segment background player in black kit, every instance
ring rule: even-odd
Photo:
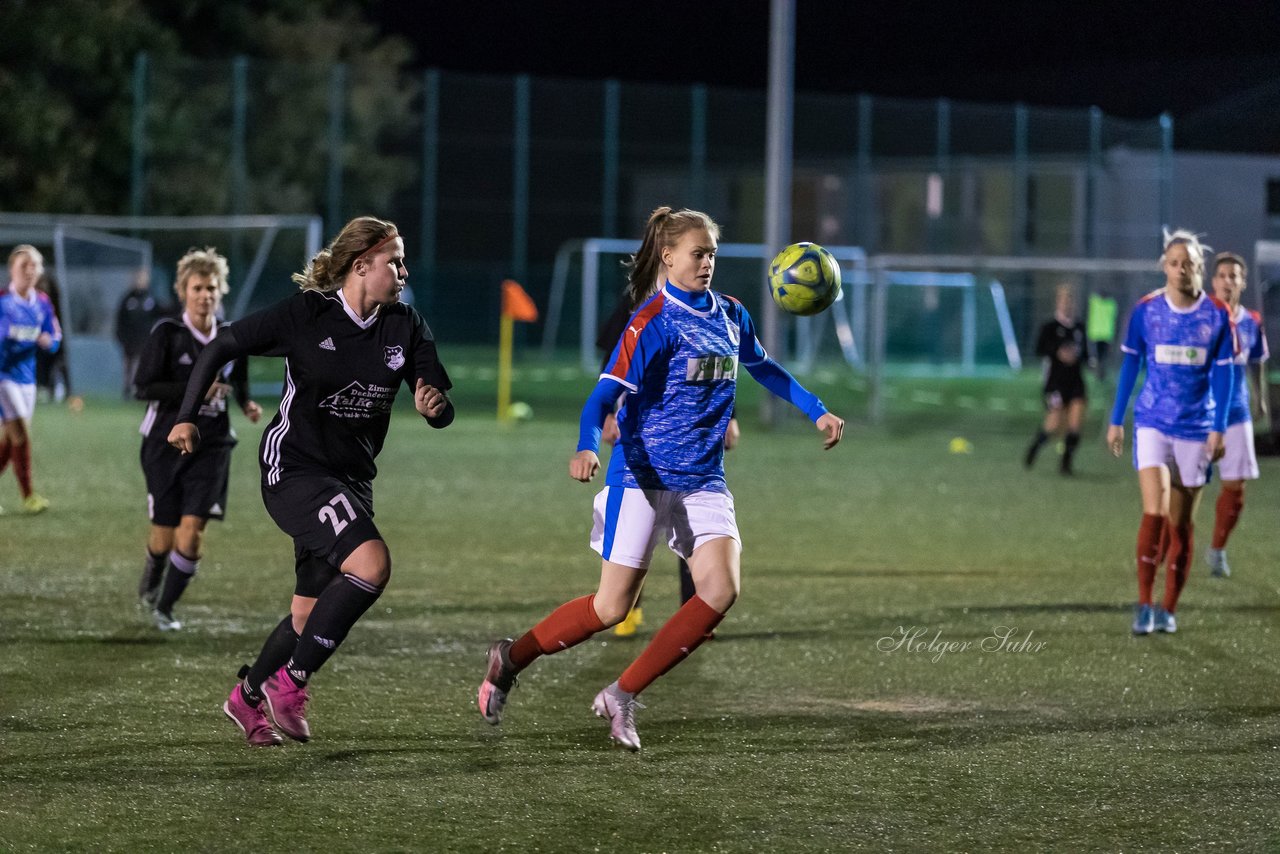
[[[262,408],[248,397],[247,360],[241,358],[218,367],[215,379],[206,387],[196,417],[202,439],[198,451],[185,456],[167,442],[193,368],[202,350],[227,326],[216,319],[223,295],[229,291],[227,260],[211,248],[189,250],[178,263],[174,288],[183,309],[180,317],[161,320],[154,327],[140,352],[134,378],[136,397],[150,402],[139,431],[143,434],[140,458],[146,484],[150,526],[145,564],[138,591],[140,600],[161,632],[181,629],[181,624],[173,615],[173,607],[197,571],[203,548],[203,535],[208,519],[222,519],[226,509],[231,452],[237,440],[228,418],[226,396],[232,392],[243,413],[255,424],[261,416]]]
[[[276,524],[294,539],[296,581],[291,611],[271,633],[253,665],[243,669],[222,710],[243,730],[251,746],[270,746],[283,741],[263,712],[264,701],[277,730],[300,742],[309,739],[307,682],[341,644],[354,624],[381,594],[390,577],[390,554],[373,520],[372,481],[376,473],[375,459],[385,441],[393,402],[401,382],[413,389],[415,408],[433,428],[447,427],[455,416],[446,392],[452,385],[439,359],[431,331],[415,310],[397,301],[407,275],[404,244],[392,223],[364,216],[350,221],[295,279],[304,292],[231,324],[205,349],[194,370],[169,442],[186,454],[195,450],[201,437],[194,421],[200,398],[219,365],[248,354],[286,357],[281,408],[264,432],[260,451],[263,503]]]
[[[1050,437],[1061,429],[1065,413],[1066,431],[1060,469],[1062,475],[1072,475],[1073,456],[1080,442],[1080,433],[1088,404],[1082,370],[1088,356],[1085,328],[1075,313],[1075,295],[1071,284],[1061,284],[1055,292],[1055,317],[1041,328],[1036,347],[1036,354],[1046,360],[1046,368],[1043,395],[1046,412],[1043,424],[1026,453],[1025,464],[1029,469],[1034,464],[1037,454]]]

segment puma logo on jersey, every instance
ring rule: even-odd
[[[629,326],[628,331],[632,333],[634,337],[638,338],[640,333],[640,329],[634,326]]]
[[[332,337],[328,337],[319,343],[320,349],[325,349],[331,351],[336,351],[336,347],[334,344]]]
[[[178,364],[183,365],[189,365],[193,364],[193,361],[188,353],[182,353],[178,360]]]

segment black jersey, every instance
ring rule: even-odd
[[[1062,324],[1056,317],[1041,327],[1036,347],[1036,355],[1049,360],[1045,378],[1045,389],[1078,385],[1082,383],[1082,368],[1088,357],[1087,342],[1084,325],[1078,320],[1069,325]]]
[[[394,399],[401,382],[413,389],[418,378],[444,392],[452,387],[426,322],[414,309],[401,303],[381,306],[370,318],[362,321],[337,293],[322,293],[308,290],[233,323],[216,343],[216,354],[284,356],[286,362],[280,409],[263,433],[260,460],[264,484],[274,487],[282,478],[298,474],[326,474],[350,483],[372,480],[376,473],[375,459],[384,444]],[[452,404],[431,424],[444,427],[452,417]],[[195,405],[191,388],[183,402],[183,416]]]
[[[185,315],[181,318],[167,318],[156,322],[142,348],[134,378],[135,397],[150,402],[139,430],[147,440],[165,443],[176,420],[192,370],[200,354],[227,324],[218,323],[208,337],[187,324]],[[202,445],[235,445],[236,438],[228,416],[226,399],[221,397],[208,401],[201,399],[195,422],[201,434]],[[216,379],[230,385],[235,399],[242,408],[249,401],[247,359],[240,358],[219,366]]]

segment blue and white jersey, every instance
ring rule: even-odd
[[[1251,420],[1249,385],[1246,368],[1247,364],[1261,364],[1269,359],[1269,350],[1260,314],[1238,305],[1234,320],[1237,348],[1235,359],[1236,370],[1233,379],[1233,391],[1230,402],[1227,420],[1228,426]]]
[[[53,340],[50,352],[56,352],[62,336],[49,296],[33,287],[24,299],[11,290],[0,292],[0,380],[6,380],[25,385],[33,385],[36,381],[36,360],[37,340],[41,333],[48,333]]]
[[[700,311],[689,304],[693,296],[668,285],[636,310],[605,366],[601,379],[614,379],[629,391],[618,417],[620,437],[606,474],[606,485],[650,489],[727,491],[723,469],[724,437],[733,409],[738,368],[763,363],[768,357],[758,341],[751,318],[739,301],[708,291],[709,307]]]
[[[1213,426],[1215,404],[1210,388],[1210,373],[1215,365],[1231,365],[1235,358],[1235,343],[1227,306],[1205,293],[1190,307],[1183,309],[1174,307],[1161,289],[1146,296],[1135,306],[1122,348],[1125,353],[1138,356],[1146,362],[1146,378],[1134,407],[1134,427],[1151,427],[1171,437],[1203,442]]]

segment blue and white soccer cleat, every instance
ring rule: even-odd
[[[1178,630],[1175,615],[1161,607],[1156,607],[1153,622],[1155,631],[1167,633],[1174,633]]]
[[[1154,610],[1152,604],[1140,604],[1137,609],[1134,621],[1132,627],[1132,634],[1139,636],[1150,635],[1154,630]]]
[[[1211,576],[1221,578],[1229,578],[1231,573],[1227,560],[1225,549],[1216,549],[1211,547],[1206,550],[1205,559],[1211,570]]]

